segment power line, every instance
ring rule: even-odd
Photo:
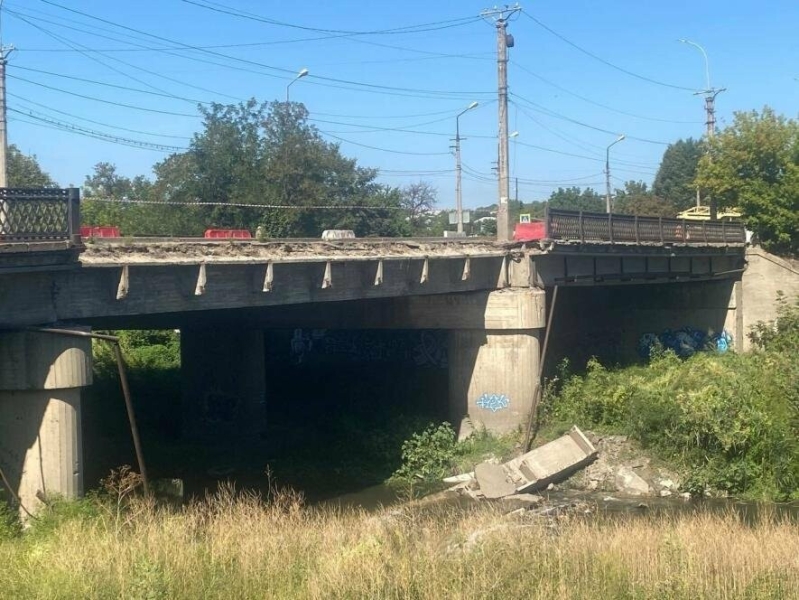
[[[652,78],[635,73],[608,61],[585,49],[549,27],[525,11],[524,15],[542,28],[562,41],[576,49],[582,53],[616,70],[638,79],[663,87],[686,91],[696,91],[692,88],[676,85],[656,80]]]
[[[153,91],[94,80],[79,77],[75,76],[16,65],[12,65],[14,70],[22,70],[86,83],[128,91],[179,100],[196,105],[200,104],[207,105],[211,103],[201,100],[177,96],[173,94]]]
[[[197,6],[212,11],[273,25],[314,32],[330,34],[337,36],[352,36],[398,34],[416,33],[433,31],[460,26],[478,21],[481,19],[475,16],[456,19],[388,29],[367,31],[359,31],[328,29],[317,28],[280,21],[228,7],[220,3],[210,1],[202,3],[192,0],[180,0],[185,3]]]
[[[80,48],[86,48],[80,44],[72,42],[40,26],[33,23],[21,16],[17,13],[9,11],[12,15],[21,20],[30,26],[35,28],[56,40],[71,48],[75,49],[87,58],[123,76],[136,82],[151,88],[163,94],[168,95],[166,91],[131,75],[106,63],[100,59]],[[134,68],[139,69],[139,67],[113,57],[107,57],[115,61]]]
[[[596,101],[563,87],[540,75],[534,72],[515,61],[509,61],[518,68],[539,80],[563,92],[590,104],[600,107],[613,112],[638,119],[650,121],[677,124],[697,124],[700,122],[694,121],[683,121],[644,116],[618,109]]]
[[[46,127],[76,134],[112,143],[141,149],[154,150],[168,153],[185,151],[188,148],[164,145],[138,140],[134,140],[83,128],[75,125],[50,119],[15,109],[9,107],[9,111],[29,118],[35,120],[18,119],[22,122]]]
[[[619,133],[593,125],[572,118],[547,108],[512,92],[511,93],[514,97],[530,105],[532,109],[552,117],[556,118],[593,130],[613,135],[617,135]],[[629,139],[656,145],[669,146],[668,142],[643,138],[631,135],[625,136]]]
[[[398,150],[379,147],[365,144],[346,139],[325,131],[319,130],[322,134],[342,142],[374,150],[395,154],[422,156],[449,156],[448,152],[431,153],[402,151]]]
[[[112,129],[156,137],[168,138],[184,140],[191,140],[192,138],[188,136],[181,136],[150,132],[136,129],[131,129],[94,120],[83,117],[64,111],[46,105],[12,93],[7,93],[8,96],[24,102],[65,116]]]
[[[454,91],[407,88],[368,83],[314,75],[308,76],[318,81],[308,81],[313,84],[329,87],[354,86],[361,91],[370,91],[392,95],[424,94],[434,98],[460,97],[464,95],[479,95],[492,93],[483,91]],[[294,77],[296,73],[292,70],[230,55],[179,42],[127,26],[68,7],[49,0],[39,0],[44,3],[81,16],[171,44],[178,44],[187,49],[201,52],[233,61],[252,65]],[[280,77],[273,74],[263,73],[275,77]]]
[[[604,151],[603,147],[587,142],[582,143],[571,136],[564,134],[545,124],[528,113],[524,107],[515,102],[513,106],[516,106],[523,115],[545,130],[568,143],[578,148],[587,152],[596,152],[592,148]],[[616,159],[617,164],[623,164],[649,169],[651,165],[647,165],[624,160]],[[598,156],[594,160],[603,161]]]
[[[107,100],[81,94],[23,78],[17,76],[9,75],[7,77],[20,81],[65,94],[115,106],[137,110],[174,116],[197,118],[198,115],[143,107]]]

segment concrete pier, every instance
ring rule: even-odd
[[[260,329],[219,327],[211,326],[204,328],[186,328],[181,330],[181,365],[183,385],[183,432],[185,437],[201,439],[226,437],[240,439],[259,434],[264,430],[266,417],[264,336]]]
[[[492,433],[501,434],[515,430],[527,421],[538,380],[539,356],[540,351],[539,336],[540,329],[510,331],[492,330],[453,330],[449,334],[450,388],[450,408],[455,427],[460,428],[459,436],[464,437],[471,433],[471,429],[484,427]]]
[[[81,431],[81,389],[92,383],[92,351],[90,339],[71,336],[34,332],[0,333],[0,465],[13,490],[27,510],[33,512],[41,503],[40,497],[62,496],[70,499],[80,496],[83,491],[82,440]]]

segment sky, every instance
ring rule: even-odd
[[[81,185],[98,161],[114,163],[122,175],[150,175],[154,164],[187,146],[201,125],[198,102],[235,103],[252,97],[266,101],[283,101],[287,86],[302,68],[310,73],[290,86],[291,100],[305,103],[315,127],[363,166],[379,168],[381,183],[399,186],[425,179],[437,188],[440,208],[454,206],[455,175],[452,149],[456,115],[476,100],[480,105],[461,116],[464,206],[483,206],[496,202],[497,114],[496,26],[480,12],[493,6],[469,0],[356,3],[343,0],[307,0],[291,9],[289,3],[249,0],[3,0],[1,42],[15,46],[7,67],[9,141],[37,160],[62,185]],[[712,86],[727,88],[717,98],[718,126],[730,125],[735,111],[761,109],[764,105],[795,118],[799,96],[799,45],[795,33],[799,10],[796,0],[724,0],[649,2],[638,0],[573,0],[524,2],[507,27],[516,44],[509,51],[509,130],[518,133],[510,142],[511,194],[526,202],[544,199],[557,187],[588,186],[604,192],[604,160],[607,146],[623,133],[627,138],[611,150],[612,182],[620,188],[626,180],[652,181],[667,143],[704,134],[704,100],[693,92],[705,88],[705,59],[698,48],[679,42],[682,37],[702,45],[708,56]]]

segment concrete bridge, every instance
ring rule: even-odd
[[[74,495],[82,491],[80,389],[91,384],[91,345],[89,339],[43,331],[35,328],[180,328],[187,434],[201,436],[208,427],[202,416],[208,391],[222,392],[237,403],[227,423],[213,423],[213,433],[246,436],[261,431],[267,405],[264,332],[274,328],[444,330],[448,341],[450,418],[454,424],[482,425],[497,433],[514,429],[528,420],[538,385],[543,336],[548,314],[554,307],[550,352],[567,356],[578,339],[611,339],[610,343],[632,348],[641,332],[685,326],[731,332],[736,347],[745,347],[747,288],[741,282],[746,264],[744,231],[741,225],[550,211],[543,239],[505,244],[483,239],[450,240],[366,239],[326,242],[306,240],[234,241],[136,239],[82,240],[77,232],[78,197],[76,191],[0,190],[0,395],[0,466],[23,501],[33,505],[38,492]],[[557,306],[551,306],[555,289],[561,294]]]

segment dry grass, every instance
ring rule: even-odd
[[[21,538],[0,541],[0,589],[4,598],[543,598],[799,598],[799,526],[788,521],[767,517],[748,525],[732,514],[614,520],[576,517],[554,521],[523,515],[503,515],[498,508],[484,505],[468,510],[439,507],[406,507],[373,514],[305,508],[297,498],[283,495],[267,505],[255,498],[224,491],[213,498],[180,511],[162,510],[135,500],[120,519],[111,507],[91,517],[65,519],[51,528],[35,527]]]

